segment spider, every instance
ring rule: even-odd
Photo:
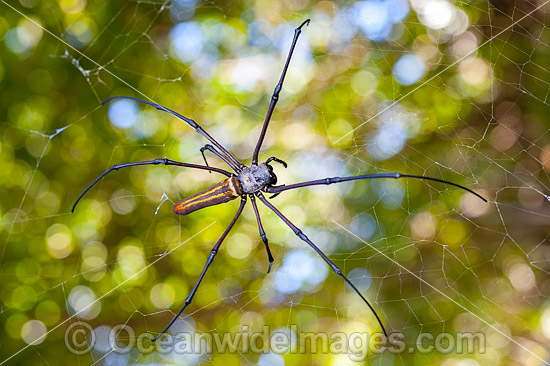
[[[184,121],[210,142],[200,149],[206,165],[191,164],[162,158],[146,161],[114,165],[93,181],[77,199],[72,208],[72,213],[83,196],[100,180],[109,173],[127,167],[150,165],[178,166],[218,173],[227,176],[225,180],[203,191],[183,199],[176,203],[173,209],[177,215],[187,215],[202,208],[225,203],[240,197],[239,208],[230,223],[212,249],[199,277],[182,307],[159,335],[152,340],[154,342],[166,333],[183,312],[191,303],[200,284],[218,252],[221,245],[241,214],[249,197],[256,219],[260,236],[265,246],[269,263],[268,274],[274,261],[261,220],[256,201],[256,197],[281,219],[299,238],[310,246],[327,264],[334,272],[344,280],[371,310],[386,337],[387,333],[382,321],[371,304],[341,270],[305,234],[265,198],[263,193],[271,194],[270,199],[285,191],[316,185],[328,185],[336,183],[359,180],[385,178],[409,178],[432,181],[451,185],[469,192],[486,202],[485,198],[468,188],[445,180],[425,176],[395,173],[383,173],[354,176],[326,178],[287,185],[276,185],[277,181],[271,162],[279,163],[286,168],[288,163],[276,157],[270,157],[265,162],[258,164],[258,156],[282,88],[289,64],[302,28],[310,22],[309,18],[295,29],[294,36],[282,73],[273,93],[260,135],[253,152],[251,165],[247,166],[243,164],[193,120],[163,106],[128,96],[115,96],[104,101],[101,105],[116,99],[128,99],[147,104],[157,109],[171,114]],[[205,156],[205,151],[211,152],[231,168],[233,172],[209,166]]]

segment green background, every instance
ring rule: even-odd
[[[347,40],[337,33],[335,16],[354,1],[204,2],[182,14],[180,20],[193,21],[208,30],[206,37],[217,58],[207,73],[202,63],[177,61],[168,36],[177,19],[170,18],[169,1],[19,1],[0,2],[0,191],[0,359],[14,365],[187,363],[185,359],[135,352],[115,359],[99,351],[76,357],[64,344],[64,331],[79,318],[69,304],[71,295],[85,293],[101,299],[87,321],[93,328],[127,323],[137,332],[160,332],[183,303],[211,249],[237,209],[237,201],[180,217],[173,214],[172,203],[220,181],[220,176],[178,168],[138,167],[112,173],[86,195],[74,214],[69,213],[76,198],[97,176],[114,164],[165,157],[201,165],[200,147],[207,142],[182,121],[141,105],[140,131],[113,127],[101,101],[116,94],[151,99],[196,120],[247,165],[281,69],[293,28],[307,18],[313,19],[300,40],[310,54],[292,63],[260,159],[275,155],[289,163],[289,169],[274,165],[280,184],[302,181],[306,170],[312,179],[345,172],[350,175],[393,171],[437,177],[464,185],[489,198],[486,205],[457,188],[411,180],[358,182],[286,192],[272,201],[337,263],[363,291],[390,330],[403,332],[409,348],[420,332],[480,332],[486,335],[486,353],[370,355],[361,364],[386,365],[449,365],[542,364],[549,359],[550,315],[548,174],[550,170],[548,58],[550,54],[547,4],[518,1],[468,1],[453,4],[469,17],[469,31],[476,45],[469,57],[459,53],[458,37],[447,37],[426,27],[413,10],[404,21],[394,25],[392,41],[371,42],[360,30]],[[267,261],[251,207],[247,207],[202,283],[185,320],[198,332],[237,333],[243,324],[256,331],[267,325],[273,330],[296,324],[302,332],[379,332],[379,327],[366,306],[331,272],[320,285],[305,287],[290,295],[277,294],[273,280],[291,280],[287,275],[276,276],[288,254],[298,249],[313,253],[266,207],[259,208],[275,260],[273,271],[266,276]],[[386,119],[411,118],[417,131],[397,154],[385,160],[375,160],[365,144],[382,127],[383,109],[396,100],[399,108]],[[417,84],[402,87],[392,76],[392,66],[405,53],[431,54],[425,75]],[[347,354],[283,354],[285,365],[352,364]],[[201,356],[199,364],[256,365],[260,356],[252,353],[212,353]],[[283,46],[269,40],[255,46],[245,35],[253,21],[287,39]],[[265,77],[251,89],[238,88],[234,81],[255,70],[234,67],[241,58],[256,64]],[[40,344],[27,347],[30,320],[37,320],[50,332]],[[27,48],[17,42],[17,29],[27,29]],[[209,163],[226,168],[210,156]],[[370,272],[372,285],[364,286]]]

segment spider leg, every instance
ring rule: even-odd
[[[210,135],[199,125],[195,121],[180,114],[170,109],[155,103],[148,102],[137,98],[125,96],[116,96],[107,99],[101,103],[103,105],[113,100],[118,99],[127,99],[132,100],[152,106],[159,110],[169,113],[186,122],[200,134],[210,141],[213,145],[217,147],[228,159],[232,161],[235,165],[240,166],[242,165],[232,154],[219,143]]]
[[[271,268],[274,261],[274,259],[270,250],[267,237],[263,228],[256,202],[254,195],[250,194],[249,197],[250,197],[255,214],[257,220],[257,224],[259,229],[260,236],[265,246],[268,257],[269,263],[267,273],[270,273]]]
[[[246,196],[242,196],[240,205],[238,210],[231,222],[222,235],[213,248],[201,273],[199,277],[192,290],[186,299],[184,305],[172,319],[163,331],[156,337],[151,341],[154,342],[162,336],[171,327],[181,314],[191,302],[198,288],[213,260],[218,252],[219,248],[231,229],[232,229],[237,220],[241,214],[246,203]]]
[[[111,172],[123,168],[135,166],[150,165],[157,165],[161,164],[169,166],[179,166],[197,169],[207,170],[211,172],[213,171],[230,177],[232,176],[232,174],[222,169],[211,167],[199,165],[180,162],[171,160],[165,158],[161,158],[148,161],[136,162],[115,165],[110,168],[93,181],[81,194],[77,199],[72,208],[71,212],[74,212],[76,206],[85,194],[100,180],[106,175]]]
[[[279,94],[282,88],[283,83],[289,66],[290,60],[294,51],[298,38],[301,32],[301,28],[305,25],[309,24],[310,20],[311,19],[307,19],[297,28],[295,30],[294,36],[288,56],[279,81],[275,88],[274,92],[271,98],[270,106],[269,106],[267,114],[263,124],[262,130],[253,154],[252,163],[253,165],[257,165],[259,152],[267,131],[268,126],[274,110],[279,98]]]
[[[432,181],[454,186],[471,193],[485,202],[488,201],[484,197],[470,189],[456,183],[437,178],[416,175],[402,174],[396,172],[394,173],[385,173],[364,175],[345,177],[337,177],[327,178],[303,182],[295,184],[272,187],[268,187],[265,191],[268,193],[278,194],[284,191],[310,186],[319,185],[328,185],[348,181],[384,178],[391,178],[395,179],[404,178],[409,178]]]
[[[318,255],[322,258],[337,275],[341,277],[368,306],[376,318],[383,332],[387,338],[388,336],[386,331],[380,318],[372,306],[368,301],[339,268],[296,226],[289,220],[264,197],[261,193],[256,193],[257,197],[282,220],[286,224],[291,228],[298,237],[309,245],[312,249],[316,251]]]
[[[200,151],[202,155],[205,162],[206,166],[209,166],[204,153],[206,150],[211,152],[223,161],[234,170],[237,174],[241,171],[244,166],[244,165],[241,164],[240,166],[235,165],[232,161],[228,160],[225,156],[218,151],[217,151],[215,147],[209,144],[206,144],[205,146],[200,149]]]

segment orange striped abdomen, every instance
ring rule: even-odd
[[[186,198],[178,202],[173,209],[176,214],[181,215],[186,215],[202,208],[228,202],[235,199],[241,195],[242,191],[236,177],[233,176],[203,191]]]

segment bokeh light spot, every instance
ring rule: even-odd
[[[112,209],[118,214],[122,215],[126,215],[132,212],[136,208],[137,202],[136,197],[129,191],[124,189],[120,189],[112,193],[109,203]]]
[[[135,246],[131,245],[127,245],[122,247],[119,251],[117,256],[118,260],[118,263],[126,278],[129,278],[134,275],[142,269],[145,265],[145,261],[142,250]]]
[[[116,100],[109,105],[108,115],[109,119],[113,126],[119,128],[126,129],[132,127],[137,121],[139,117],[140,110],[136,102],[129,100]]]
[[[465,215],[472,218],[478,217],[483,215],[487,213],[490,209],[490,205],[482,201],[477,197],[471,194],[463,194],[461,201],[461,207]]]
[[[88,287],[84,286],[77,286],[72,289],[68,297],[67,303],[72,311],[70,311],[71,315],[78,315],[79,318],[88,319],[94,319],[100,313],[101,309],[101,302],[97,298],[93,290]]]
[[[393,25],[399,23],[408,16],[410,8],[407,0],[371,0],[367,1],[362,1],[355,4],[352,9],[354,23],[367,35],[365,36],[374,41],[382,41],[386,40],[391,36]]]
[[[260,355],[258,362],[258,366],[283,366],[285,365],[285,361],[282,355],[277,354],[273,353],[268,353]]]
[[[199,24],[195,22],[186,22],[175,25],[171,30],[169,36],[174,54],[179,61],[186,63],[191,62],[197,59],[200,55],[203,48],[204,41],[204,34]]]
[[[158,309],[164,309],[170,306],[174,302],[175,296],[175,292],[172,286],[168,284],[164,283],[159,283],[152,287],[150,294],[150,300],[153,305]]]
[[[195,7],[199,0],[173,0],[170,9],[170,15],[174,22],[181,22],[188,19],[192,18],[195,13]]]
[[[455,9],[453,5],[446,0],[430,0],[423,2],[420,9],[418,9],[418,14],[420,21],[428,27],[436,30],[445,28],[451,24],[454,18]]]
[[[393,70],[393,76],[397,82],[403,85],[411,85],[417,82],[424,76],[426,69],[424,62],[417,56],[413,54],[406,54],[401,57],[395,64]]]
[[[392,27],[388,10],[382,1],[364,1],[356,4],[356,23],[371,40],[376,41],[383,41],[390,35]]]
[[[353,126],[346,120],[342,119],[338,119],[332,122],[331,122],[327,129],[327,136],[329,140],[334,144],[339,146],[343,145],[345,146],[350,144],[353,140]]]
[[[90,25],[91,21],[87,19],[81,19],[69,25],[66,30],[66,37],[68,42],[74,47],[79,48],[86,46],[92,39],[94,35],[94,33]]]
[[[83,11],[86,6],[86,0],[60,0],[60,6],[62,10],[66,13],[71,14],[77,14]]]
[[[375,160],[385,160],[393,156],[401,151],[405,145],[407,136],[403,124],[399,121],[394,121],[394,123],[386,123],[381,126],[377,133],[367,144],[367,150]]]
[[[542,328],[543,332],[547,339],[550,339],[550,307],[547,307],[543,312],[541,317],[540,320],[540,324]]]
[[[6,46],[13,52],[17,54],[24,54],[36,45],[41,40],[43,33],[40,20],[34,19],[24,19],[19,22],[18,26],[7,31],[5,37]]]
[[[459,66],[459,71],[460,75],[464,81],[470,84],[475,85],[481,85],[488,82],[492,72],[490,65],[486,61],[478,57],[473,58],[468,58],[461,62]]]
[[[252,243],[250,239],[247,235],[237,233],[231,236],[227,241],[227,251],[231,257],[238,259],[243,259],[247,257],[250,253],[252,248]]]
[[[47,230],[46,237],[47,249],[50,255],[55,258],[65,258],[71,253],[73,249],[73,245],[72,243],[73,239],[72,234],[69,228],[62,224],[54,224]]]
[[[287,294],[296,292],[305,285],[316,286],[324,281],[328,275],[328,271],[325,263],[319,257],[313,257],[307,252],[299,250],[295,250],[288,253],[283,260],[283,264],[276,272],[272,279],[275,288],[280,292]]]
[[[21,329],[21,338],[28,344],[37,345],[42,343],[46,338],[47,329],[45,325],[41,321],[37,320],[31,320],[26,322]]]
[[[427,212],[415,215],[412,219],[410,223],[412,237],[418,240],[422,241],[427,240],[431,240],[435,237],[437,226],[437,222],[435,218]]]
[[[377,224],[373,216],[366,212],[364,212],[359,214],[353,218],[350,224],[350,231],[360,238],[364,240],[369,240],[373,235],[375,233]]]
[[[364,293],[369,289],[372,284],[372,277],[370,273],[366,269],[360,268],[354,268],[349,272],[347,276],[350,281],[358,288],[360,292]]]
[[[530,267],[524,263],[519,263],[512,266],[508,273],[508,276],[513,286],[518,290],[523,292],[531,290],[536,284],[535,275]]]
[[[441,231],[439,236],[439,240],[443,243],[449,245],[461,245],[463,244],[467,234],[467,227],[463,222],[455,220],[448,220],[441,225]]]

